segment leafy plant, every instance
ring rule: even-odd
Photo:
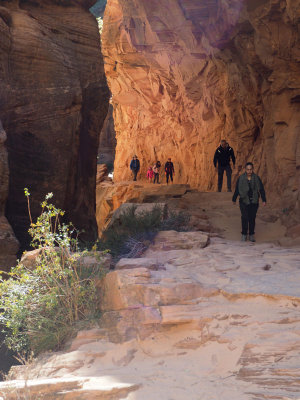
[[[64,215],[63,211],[47,201],[53,197],[52,193],[48,194],[42,204],[42,212],[35,223],[33,223],[30,211],[29,191],[25,188],[25,194],[28,201],[28,209],[31,223],[29,231],[32,238],[32,245],[38,253],[33,266],[28,267],[20,262],[8,275],[8,279],[0,279],[0,322],[5,328],[7,346],[16,352],[32,351],[36,354],[44,350],[57,349],[73,331],[75,326],[81,321],[92,318],[96,311],[97,297],[95,281],[106,274],[100,260],[87,268],[82,264],[81,259],[87,252],[78,252],[78,235],[72,224],[61,223],[60,218]]]

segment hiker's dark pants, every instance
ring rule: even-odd
[[[242,233],[243,235],[247,235],[249,229],[249,235],[254,235],[255,231],[255,221],[256,215],[258,208],[259,204],[251,204],[247,205],[240,201],[239,206],[240,204],[241,215],[242,229]]]
[[[138,170],[133,170],[135,169],[132,170],[133,176],[133,181],[136,181],[137,179]]]
[[[154,173],[154,182],[153,183],[157,182],[156,181],[156,179],[158,184],[159,182],[159,173]]]
[[[231,190],[231,180],[232,170],[229,164],[226,166],[218,166],[218,191],[221,191],[222,189],[223,179],[224,171],[226,171],[227,179],[227,189],[230,190]]]
[[[167,185],[169,181],[169,177],[170,179],[173,183],[173,172],[171,171],[172,172],[168,172],[166,173],[166,177]]]

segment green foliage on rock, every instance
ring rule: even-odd
[[[182,212],[169,212],[165,216],[163,209],[158,206],[149,211],[141,212],[136,213],[136,206],[134,205],[121,214],[118,219],[117,223],[111,224],[103,234],[103,238],[98,246],[100,250],[109,249],[115,262],[122,258],[131,258],[140,256],[147,248],[158,232],[168,230],[184,231],[188,230],[189,216]]]
[[[72,225],[61,223],[60,219],[65,213],[48,202],[53,194],[48,194],[42,205],[42,212],[34,224],[31,219],[29,199],[30,193],[25,188],[25,194],[28,200],[28,206],[31,223],[29,232],[32,237],[32,246],[37,249],[38,254],[32,268],[19,263],[5,278],[0,280],[0,324],[4,326],[7,346],[16,352],[32,352],[37,355],[41,351],[57,349],[73,332],[75,327],[80,321],[93,318],[98,309],[97,304],[96,281],[106,273],[100,262],[88,268],[81,264],[80,259],[86,254],[77,250],[78,241],[76,231]]]

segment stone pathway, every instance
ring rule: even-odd
[[[153,244],[140,259],[122,259],[117,265],[117,269],[108,274],[102,287],[102,316],[99,327],[92,330],[80,332],[65,352],[46,355],[29,368],[19,367],[15,376],[21,378],[27,377],[27,389],[45,399],[61,399],[196,400],[298,400],[300,396],[300,248],[289,249],[276,246],[272,243],[243,243],[222,238],[209,236],[200,232],[183,232],[159,232]],[[24,381],[10,381],[10,388],[0,385],[1,390],[5,399],[15,399],[9,393],[19,390]]]

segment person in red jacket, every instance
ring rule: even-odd
[[[173,162],[171,162],[171,158],[168,158],[168,160],[165,165],[165,170],[167,185],[170,177],[170,179],[173,184],[173,175],[175,175],[175,172]]]

